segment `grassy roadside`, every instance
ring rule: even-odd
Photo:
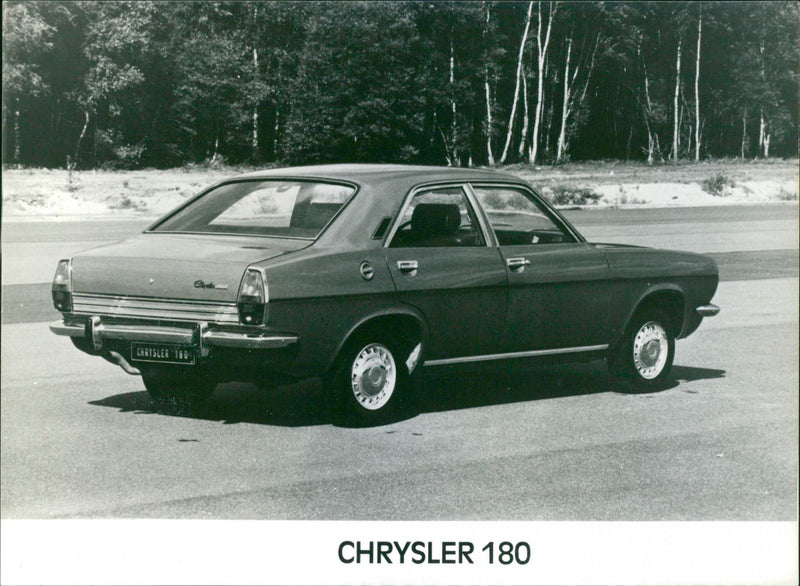
[[[668,206],[717,205],[798,200],[798,159],[757,161],[722,160],[653,165],[614,161],[572,163],[558,166],[511,165],[503,169],[528,181],[559,206]],[[218,167],[188,166],[182,168],[163,170],[148,169],[129,171],[94,170],[69,172],[61,169],[4,169],[3,174],[3,217],[7,219],[62,216],[101,217],[115,216],[152,217],[161,215],[205,186],[230,176],[253,170],[253,167]]]

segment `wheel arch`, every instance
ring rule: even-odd
[[[622,337],[627,332],[633,320],[638,316],[648,310],[663,310],[669,319],[669,323],[665,324],[674,338],[679,338],[684,328],[686,308],[686,296],[684,291],[675,284],[665,284],[657,287],[652,287],[644,292],[633,306],[626,318],[624,327],[621,333]]]
[[[426,322],[422,316],[410,308],[395,308],[366,316],[352,326],[339,343],[326,366],[326,371],[330,372],[334,369],[342,354],[354,340],[361,336],[373,331],[380,334],[396,338],[408,343],[409,354],[418,343],[423,343],[427,338],[428,327]],[[403,356],[402,360],[406,360],[409,356]],[[416,363],[421,365],[421,359]]]

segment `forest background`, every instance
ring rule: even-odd
[[[542,164],[605,159],[640,160],[650,162],[736,157],[745,159],[798,156],[798,84],[800,4],[793,2],[161,2],[25,2],[3,2],[3,165],[76,169],[172,167],[193,163],[253,164],[261,166],[337,162],[397,162],[458,165]]]

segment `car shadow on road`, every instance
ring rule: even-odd
[[[439,368],[426,372],[411,405],[390,424],[425,413],[453,411],[478,407],[614,392],[652,396],[658,393],[685,386],[688,393],[697,393],[688,382],[724,378],[725,370],[675,365],[666,388],[659,391],[639,393],[617,388],[607,373],[604,361],[583,364],[519,367],[512,368],[496,365],[477,368]],[[356,427],[334,414],[318,380],[309,380],[265,390],[246,384],[220,384],[209,402],[197,411],[177,415],[228,424],[245,423],[289,427],[300,427],[332,424],[347,427]],[[152,402],[146,390],[115,395],[89,403],[96,406],[111,407],[127,413],[170,415],[177,414],[160,412]]]
[[[233,383],[219,385],[207,403],[197,409],[176,412],[166,411],[155,404],[145,390],[115,395],[95,401],[89,401],[92,405],[115,408],[123,412],[130,413],[184,417],[221,422],[227,424],[245,423],[292,427],[312,426],[332,423],[332,418],[327,410],[322,391],[318,381],[310,380],[265,390],[260,389],[254,385]]]

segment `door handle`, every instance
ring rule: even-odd
[[[508,268],[512,271],[517,271],[521,272],[526,265],[530,265],[531,261],[523,257],[517,257],[513,258],[508,258],[507,263]]]
[[[411,276],[415,275],[418,269],[418,262],[415,260],[401,260],[397,262],[397,267],[402,273],[411,275]]]

